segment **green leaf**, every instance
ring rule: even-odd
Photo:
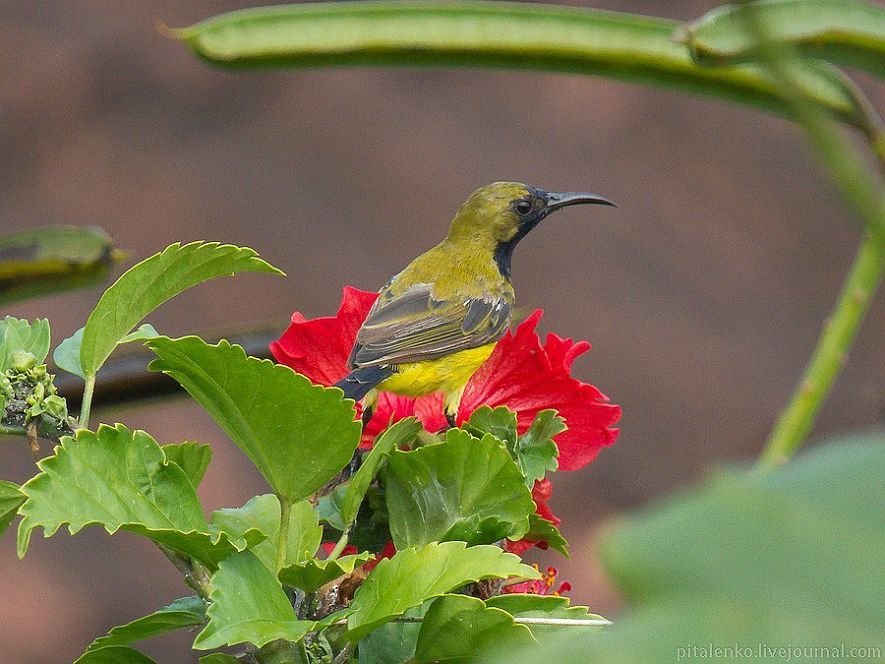
[[[220,563],[218,570],[211,579],[210,604],[207,612],[209,623],[196,637],[193,647],[198,650],[205,650],[242,643],[251,643],[258,647],[278,639],[297,642],[313,628],[314,622],[298,620],[294,610],[274,573],[249,551],[231,555]]]
[[[514,623],[512,616],[504,610],[487,606],[482,600],[462,595],[443,595],[433,602],[425,615],[418,637],[414,660],[414,664],[431,664],[442,661],[463,664],[488,660],[491,653],[503,648],[517,650],[530,649],[537,644],[530,630],[525,626]]]
[[[17,514],[19,508],[25,501],[25,495],[21,493],[19,486],[14,483],[8,481],[0,480],[0,535],[2,535],[9,526]]]
[[[89,645],[85,654],[74,663],[80,664],[84,661],[89,661],[88,656],[91,652],[110,646],[128,645],[133,642],[170,632],[182,628],[201,624],[205,620],[206,608],[202,600],[197,597],[186,597],[177,600],[149,615],[138,619],[126,624],[112,628],[107,635],[97,638]]]
[[[359,641],[358,648],[358,664],[403,664],[410,661],[415,653],[418,635],[421,628],[421,623],[388,622],[375,629]],[[423,617],[430,605],[432,600],[404,612],[405,617]]]
[[[80,362],[80,349],[82,342],[83,333],[85,328],[81,327],[72,335],[64,340],[57,346],[53,352],[53,360],[58,368],[84,379],[87,379]]]
[[[649,660],[648,653],[663,653],[672,660],[690,644],[793,644],[808,648],[845,645],[846,649],[880,644],[885,615],[885,579],[881,573],[881,558],[885,545],[885,522],[881,517],[885,460],[885,436],[881,433],[816,448],[771,473],[725,471],[699,486],[620,522],[601,545],[606,566],[631,608],[601,633],[582,638],[574,631],[545,650],[552,661],[567,654],[574,662],[617,664]],[[501,661],[522,661],[512,656]]]
[[[11,357],[14,351],[21,350],[29,352],[35,356],[35,364],[42,364],[47,356],[50,343],[50,327],[47,319],[35,319],[33,323],[23,319],[18,319],[11,316],[7,316],[0,321],[0,373],[4,372],[11,367]]]
[[[334,560],[323,560],[315,559],[305,560],[288,565],[279,571],[278,577],[281,582],[300,589],[307,593],[314,592],[326,584],[345,574],[350,574],[358,566],[374,558],[374,554],[367,552],[342,556]]]
[[[433,597],[450,592],[466,584],[489,578],[506,578],[512,576],[533,579],[540,578],[539,573],[530,566],[522,564],[517,556],[505,552],[497,546],[485,545],[469,547],[463,542],[430,543],[420,548],[411,547],[397,552],[392,558],[381,560],[356,592],[350,608],[353,612],[348,619],[348,629],[354,639],[361,638],[378,626]]]
[[[211,521],[212,525],[233,535],[242,537],[251,530],[260,531],[266,536],[265,540],[251,547],[252,552],[270,571],[277,572],[277,555],[279,539],[280,511],[280,502],[276,495],[266,494],[251,498],[242,508],[217,510],[212,514]],[[312,558],[321,543],[322,531],[316,514],[309,501],[301,501],[292,505],[290,510],[288,538],[286,552],[286,564],[291,565]]]
[[[32,530],[43,526],[45,537],[50,537],[64,524],[73,535],[87,525],[102,525],[110,535],[121,529],[141,534],[198,560],[213,568],[221,558],[233,551],[243,549],[262,538],[255,530],[246,536],[233,538],[222,532],[210,532],[191,481],[178,465],[168,462],[157,442],[143,431],[132,432],[119,423],[114,427],[101,425],[95,433],[84,429],[78,430],[75,438],[64,436],[52,455],[37,462],[41,472],[20,488],[27,499],[19,511],[23,517],[18,530],[18,550],[20,558],[26,554]]]
[[[516,447],[516,461],[525,476],[526,485],[531,489],[536,481],[543,479],[548,471],[555,471],[558,467],[558,449],[553,438],[567,429],[564,420],[558,416],[555,410],[544,410],[537,414],[528,431],[519,438]]]
[[[220,15],[174,33],[201,57],[223,66],[361,66],[370,65],[438,67],[442,66],[497,67],[599,75],[677,88],[706,95],[714,95],[782,113],[791,111],[784,92],[765,70],[749,65],[730,68],[706,68],[693,62],[686,48],[671,39],[680,23],[665,19],[588,9],[508,2],[326,2],[259,8]],[[812,77],[802,82],[811,99],[835,115],[863,127],[863,120],[845,87],[827,77]]]
[[[213,347],[195,336],[173,340],[162,336],[146,343],[158,355],[149,368],[171,375],[202,405],[240,448],[246,453],[278,495],[293,503],[310,496],[336,475],[350,460],[359,443],[362,425],[356,420],[352,400],[344,399],[340,389],[319,387],[287,367],[248,356],[242,348],[222,341]]]
[[[195,489],[199,486],[211,460],[212,454],[211,445],[194,442],[185,442],[180,444],[166,444],[161,446],[165,457],[169,461],[174,463],[181,467]]]
[[[81,367],[86,375],[94,375],[117,345],[139,322],[159,305],[191,287],[213,278],[247,271],[283,274],[279,270],[259,258],[254,250],[216,243],[195,242],[185,245],[175,244],[130,268],[106,291],[87,320],[80,350]]]
[[[558,527],[550,521],[545,519],[536,513],[529,515],[529,531],[522,537],[535,542],[544,541],[551,548],[560,553],[567,558],[569,558],[568,542],[562,535]]]
[[[88,651],[76,660],[75,664],[157,664],[155,660],[132,648],[126,646],[112,645]]]
[[[528,516],[536,509],[521,473],[502,442],[489,434],[479,439],[462,430],[453,429],[448,431],[444,442],[419,448],[409,452],[393,451],[382,474],[386,493],[392,539],[398,549],[436,541],[461,540],[471,544],[487,544],[504,538],[519,539],[529,530]]]
[[[58,226],[47,226],[17,232],[0,237],[0,304],[97,284],[105,280],[112,266],[124,258],[125,254],[114,248],[110,237],[100,229],[88,227]]]
[[[231,655],[224,653],[213,653],[199,658],[199,664],[241,664],[243,661]]]
[[[571,606],[568,598],[562,596],[512,593],[495,596],[486,600],[486,606],[500,608],[515,617],[530,618],[558,618],[593,621],[606,620],[601,616],[590,613],[586,606]],[[574,636],[574,629],[580,629],[582,637],[602,630],[604,626],[562,626],[533,624],[528,626],[534,637],[543,644],[549,639],[570,634]]]
[[[462,427],[480,439],[484,434],[488,433],[505,442],[509,450],[514,450],[517,442],[517,418],[516,413],[505,406],[500,406],[493,409],[487,405],[483,405],[471,414],[469,421],[466,426]]]
[[[864,69],[881,77],[885,76],[885,8],[875,3],[855,0],[766,0],[768,1],[718,7],[680,30],[680,38],[688,45],[695,60],[700,63],[717,65],[741,63],[754,60],[759,56],[759,42],[748,28],[749,19],[746,12],[755,11],[755,19],[765,25],[768,39],[790,45],[811,56],[828,60],[842,65]]]
[[[392,451],[411,441],[423,427],[415,417],[410,417],[399,421],[383,432],[376,440],[370,452],[363,460],[361,465],[344,489],[338,507],[342,522],[345,526],[350,524],[356,519],[360,506],[371,483],[380,469],[382,464]]]

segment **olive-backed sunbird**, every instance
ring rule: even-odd
[[[455,425],[460,398],[470,377],[490,355],[495,345],[510,327],[515,294],[511,281],[511,257],[516,244],[549,214],[564,207],[579,204],[615,205],[610,200],[591,193],[555,193],[513,182],[498,182],[476,189],[457,211],[445,240],[419,256],[384,285],[359,331],[347,365],[352,372],[337,384],[350,399],[365,399],[363,417],[367,422],[378,393],[384,391],[415,397],[437,392],[443,392],[445,416],[451,427]]]

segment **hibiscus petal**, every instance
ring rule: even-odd
[[[354,344],[357,333],[377,297],[377,293],[366,292],[348,286],[343,289],[342,302],[336,315],[306,320],[299,311],[292,315],[291,324],[278,341],[271,342],[270,349],[277,361],[306,376],[316,383],[330,386],[348,374],[346,363]]]

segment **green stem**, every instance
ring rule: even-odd
[[[277,570],[281,569],[285,566],[289,531],[291,504],[289,501],[281,496],[279,496],[281,509],[280,514],[280,521],[278,547],[277,556]]]
[[[347,527],[344,531],[330,554],[329,553],[328,560],[335,560],[339,557],[341,553],[348,543],[350,531],[350,527]]]
[[[758,462],[761,468],[774,467],[787,461],[799,447],[812,427],[815,417],[847,358],[848,353],[883,275],[885,264],[885,244],[868,235],[863,241],[832,313],[827,322],[798,387],[786,409],[781,414]]]
[[[96,379],[95,374],[88,374],[85,378],[85,383],[78,425],[79,428],[89,429],[89,420],[91,407],[91,403],[94,391]]]

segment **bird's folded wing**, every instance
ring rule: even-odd
[[[419,284],[391,299],[379,297],[359,332],[349,362],[350,367],[362,367],[386,364],[397,364],[435,359],[462,350],[478,347],[495,341],[501,337],[509,327],[511,316],[511,303],[505,299],[489,296],[440,301],[433,298],[430,284]]]

